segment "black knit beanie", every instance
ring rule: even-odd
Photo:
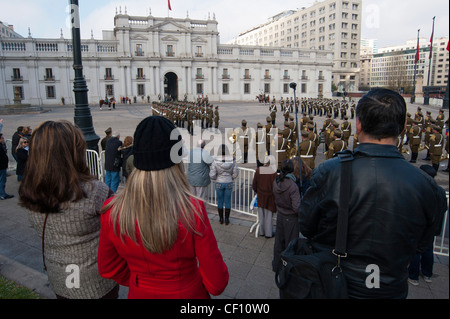
[[[137,127],[134,136],[133,152],[134,156],[134,165],[137,169],[147,171],[162,170],[173,166],[181,162],[182,149],[182,145],[175,146],[182,138],[180,133],[172,123],[166,118],[158,116],[150,116],[142,121]],[[171,141],[171,134],[173,138]]]

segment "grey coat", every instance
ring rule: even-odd
[[[211,166],[210,174],[210,178],[217,183],[232,183],[238,175],[238,167],[233,157],[229,156],[220,156],[215,159]]]
[[[191,151],[189,157],[189,162],[187,175],[188,179],[190,185],[196,187],[205,187],[209,185],[211,181],[209,175],[210,171],[210,167],[214,160],[208,152],[200,148],[196,148]]]

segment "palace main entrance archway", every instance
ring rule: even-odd
[[[165,99],[179,100],[178,99],[178,77],[175,73],[171,72],[169,72],[165,74],[164,79],[164,95]]]

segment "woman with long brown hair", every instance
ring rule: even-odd
[[[35,129],[31,137],[28,160],[25,169],[28,173],[24,175],[19,190],[20,199],[19,204],[29,210],[29,216],[31,223],[42,239],[42,248],[44,266],[47,270],[49,281],[53,290],[58,298],[67,299],[85,299],[118,298],[118,285],[113,281],[102,278],[99,274],[96,260],[100,231],[100,212],[103,202],[111,195],[107,186],[90,174],[86,161],[86,143],[81,131],[68,121],[46,121]]]
[[[135,170],[131,173],[123,191],[105,203],[103,209],[98,259],[99,269],[102,276],[113,279],[120,284],[129,287],[129,299],[202,299],[221,294],[227,285],[229,274],[220,252],[205,209],[204,203],[191,195],[188,181],[183,169],[179,152],[182,148],[181,136],[172,123],[164,117],[152,116],[140,122],[135,132],[133,149]]]

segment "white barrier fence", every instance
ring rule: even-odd
[[[259,223],[257,209],[252,209],[251,204],[254,197],[256,195],[252,188],[252,184],[255,172],[255,170],[243,168],[239,168],[239,176],[235,179],[232,197],[232,210],[256,219],[251,227],[250,232],[255,231],[255,236],[258,237]],[[443,229],[441,235],[435,238],[434,247],[434,253],[438,255],[449,256],[449,242],[448,211],[447,211],[444,218]],[[86,156],[91,173],[101,180],[104,180],[104,151],[99,156],[97,152],[88,150]],[[215,183],[210,183],[208,204],[217,207],[217,200],[215,188]],[[449,202],[449,194],[447,191],[447,205]]]

